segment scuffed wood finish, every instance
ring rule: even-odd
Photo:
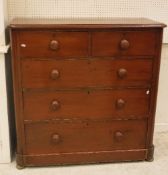
[[[99,87],[132,86],[150,86],[152,79],[152,63],[153,63],[151,59],[130,59],[126,60],[114,59],[84,59],[78,60],[80,59],[74,60],[69,59],[63,60],[37,60],[25,59],[21,61],[22,67],[21,72],[22,70],[22,86],[25,88],[72,88],[77,87],[75,88],[90,87]],[[121,75],[121,71],[124,69],[126,71],[125,75]],[[54,72],[59,75],[54,75],[58,78],[53,78]]]
[[[119,150],[111,151],[83,152],[66,153],[46,154],[40,154],[35,156],[33,155],[21,155],[17,154],[17,156],[21,162],[18,162],[23,166],[19,166],[19,169],[25,167],[22,165],[31,166],[29,167],[36,166],[42,166],[61,165],[66,165],[79,164],[98,163],[120,162],[122,161],[125,162],[144,160],[144,158],[148,152],[148,150],[146,149],[133,149],[131,150]]]
[[[139,19],[133,18],[83,18],[81,19],[16,19],[11,23],[11,40],[13,57],[12,58],[13,80],[17,134],[17,161],[18,167],[75,164],[92,163],[145,160],[149,161],[153,160],[153,154],[154,150],[153,141],[153,134],[159,73],[162,36],[164,24],[143,18]]]
[[[77,152],[107,151],[118,150],[141,149],[145,149],[147,124],[145,120],[140,121],[136,120],[135,121],[131,120],[132,121],[127,121],[119,122],[121,121],[105,122],[82,122],[84,123],[78,122],[56,122],[48,124],[49,123],[42,123],[28,124],[25,126],[26,140],[27,145],[26,146],[26,154],[34,155],[35,154],[48,154],[66,152],[66,153]],[[123,137],[119,139],[117,134],[118,132],[122,133]],[[57,136],[57,142],[53,139],[54,135]]]
[[[27,120],[39,121],[40,120],[59,119],[57,118],[66,119],[91,119],[93,120],[98,119],[102,120],[107,119],[118,119],[142,118],[147,117],[149,113],[149,101],[151,95],[147,94],[148,89],[132,89],[110,90],[97,90],[87,89],[89,90],[77,91],[69,91],[35,92],[25,92],[23,97],[24,101],[24,119]],[[121,99],[124,103],[121,107]]]
[[[92,47],[93,47],[92,51],[92,55],[95,56],[121,56],[135,56],[139,55],[143,56],[143,55],[147,56],[156,54],[155,53],[156,39],[156,32],[152,31],[132,31],[126,32],[128,31],[122,32],[124,31],[118,32],[113,32],[109,31],[111,32],[93,32],[92,37],[93,37],[92,42]]]
[[[94,18],[88,17],[90,18],[63,18],[47,19],[43,18],[39,19],[31,18],[17,18],[12,21],[10,26],[13,28],[22,29],[63,29],[61,30],[68,29],[83,29],[81,28],[90,29],[95,28],[99,29],[116,28],[130,28],[135,29],[140,27],[141,28],[162,28],[166,26],[165,24],[148,19],[144,18],[123,18],[118,17],[112,18],[111,17],[107,18]]]
[[[38,58],[42,57],[44,58],[48,58],[55,57],[53,58],[60,57],[79,57],[84,56],[82,57],[88,56],[88,46],[89,36],[87,32],[62,32],[34,31],[23,31],[19,32],[19,37],[20,53],[20,57],[23,58],[31,58],[33,57]],[[24,44],[25,46],[22,45]]]

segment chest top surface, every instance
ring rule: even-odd
[[[144,18],[113,18],[109,17],[111,18],[60,18],[50,19],[42,18],[38,19],[34,18],[19,18],[13,19],[13,20],[10,25],[11,28],[21,28],[25,29],[34,28],[163,28],[167,26],[163,23],[157,22],[150,19]]]

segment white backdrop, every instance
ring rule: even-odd
[[[5,34],[6,16],[6,0],[0,0],[0,163],[6,163],[10,162],[11,158],[10,157],[10,148],[9,129],[8,120],[7,101],[6,82],[5,67],[5,55],[4,55],[7,50],[7,47],[5,41],[5,37],[4,32]]]
[[[8,0],[8,7],[9,21],[15,17],[45,17],[49,18],[66,17],[146,17],[151,18],[155,20],[161,21],[168,24],[168,0]],[[168,29],[166,28],[164,36],[164,42],[168,42]]]

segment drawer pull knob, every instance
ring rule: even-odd
[[[123,68],[120,68],[117,73],[119,78],[123,79],[124,78],[127,76],[127,70]]]
[[[117,109],[123,109],[125,106],[125,101],[123,99],[119,99],[116,101],[116,105]]]
[[[123,50],[125,50],[129,48],[130,46],[130,44],[128,40],[124,39],[122,40],[121,40],[120,44],[120,48]]]
[[[124,134],[120,131],[116,131],[118,132],[115,132],[114,136],[115,140],[119,142],[123,140],[124,138]]]
[[[50,49],[54,51],[58,50],[59,46],[59,42],[55,40],[52,40],[50,43]]]
[[[60,143],[61,139],[60,135],[58,134],[53,134],[51,138],[53,143],[57,144]]]
[[[58,70],[54,69],[55,70],[52,70],[50,75],[51,79],[55,80],[59,78],[60,74]]]
[[[53,100],[51,104],[51,107],[52,111],[55,111],[59,109],[60,107],[60,102],[56,101],[58,100]]]

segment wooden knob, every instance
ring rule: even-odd
[[[58,50],[59,46],[59,42],[55,40],[52,40],[50,43],[50,49],[54,51]]]
[[[53,134],[51,137],[51,141],[56,144],[60,143],[61,139],[60,135],[58,134]]]
[[[120,131],[118,131],[114,133],[114,136],[115,140],[119,142],[123,140],[124,138],[124,134]]]
[[[130,44],[128,40],[124,39],[122,40],[121,40],[120,44],[120,48],[124,50],[128,49],[130,46]]]
[[[51,71],[50,75],[51,79],[55,80],[59,78],[60,74],[58,70],[55,69]]]
[[[122,99],[118,99],[116,102],[116,108],[119,109],[123,109],[125,106],[125,101]]]
[[[51,103],[51,107],[52,111],[55,111],[59,109],[60,107],[60,102],[56,101],[58,100],[53,100]]]
[[[127,76],[127,70],[123,68],[120,68],[117,73],[119,78],[123,79],[124,78]]]

